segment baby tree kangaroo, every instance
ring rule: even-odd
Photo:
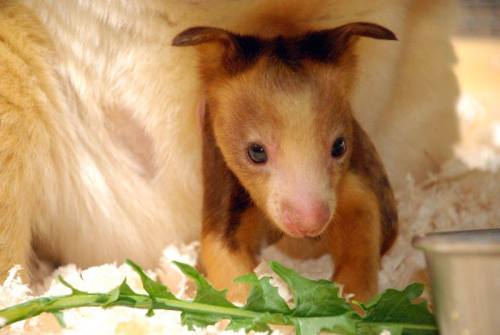
[[[276,243],[293,256],[308,257],[330,252],[335,262],[335,273],[333,279],[345,285],[345,290],[356,294],[356,299],[365,300],[377,292],[377,275],[381,256],[392,244],[397,233],[397,215],[394,197],[384,168],[370,139],[354,118],[348,98],[355,74],[354,44],[359,36],[389,40],[397,39],[392,32],[376,24],[358,22],[331,29],[268,37],[241,35],[213,27],[195,27],[180,33],[173,41],[174,46],[196,46],[199,53],[200,72],[206,103],[203,118],[203,167],[204,193],[201,262],[210,281],[220,288],[229,288],[229,297],[242,300],[246,289],[233,283],[233,278],[253,270],[262,245]]]

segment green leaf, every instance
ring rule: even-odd
[[[256,318],[234,318],[228,326],[227,329],[237,331],[243,329],[247,332],[252,331],[263,332],[267,332],[271,331],[269,324],[288,324],[288,323],[283,315],[279,314],[264,313]]]
[[[204,303],[216,306],[229,307],[237,309],[238,308],[226,299],[226,290],[218,291],[193,267],[187,264],[176,262],[173,263],[187,276],[195,282],[197,289],[196,295],[193,301],[199,303]],[[217,322],[224,319],[231,319],[231,317],[226,317],[219,315],[215,315],[204,312],[191,312],[182,312],[181,316],[181,320],[184,325],[188,326],[189,329],[193,329],[194,326],[200,327],[204,327],[215,324]]]
[[[117,287],[109,292],[106,300],[102,302],[102,307],[105,308],[112,306],[119,298],[120,293],[119,288],[120,287]]]
[[[104,302],[102,307],[104,308],[111,307],[115,304],[120,301],[127,301],[134,302],[134,300],[129,298],[131,296],[137,295],[128,285],[125,278],[120,285],[108,293],[108,299]]]
[[[81,291],[77,289],[74,287],[61,276],[59,274],[58,278],[59,282],[63,283],[62,284],[70,289],[71,289],[73,295],[84,295],[89,293],[82,291]]]
[[[356,325],[360,318],[355,312],[348,312],[339,316],[307,317],[297,317],[293,319],[297,335],[313,335],[320,334],[321,331],[326,331],[344,335],[356,335]]]
[[[128,285],[126,282],[126,280],[125,278],[119,287],[119,292],[120,296],[130,296],[137,295],[137,293],[132,290]]]
[[[433,335],[439,333],[434,316],[430,312],[425,301],[418,303],[414,303],[414,300],[420,297],[424,289],[424,285],[417,283],[410,285],[402,291],[389,289],[365,306],[366,310],[366,315],[363,320],[358,325],[358,331],[360,335],[368,335],[375,334],[385,329],[391,331],[391,335]]]
[[[249,273],[236,279],[235,282],[250,285],[250,293],[244,308],[255,311],[277,313],[282,313],[287,314],[291,312],[287,304],[279,294],[278,289],[270,284],[270,277],[264,277],[260,279],[253,273]]]
[[[186,326],[187,326],[189,330],[193,330],[195,326],[196,327],[204,328],[210,325],[213,325],[219,321],[225,319],[219,315],[213,315],[205,313],[181,312],[181,323]]]
[[[197,270],[186,264],[176,263],[180,270],[194,280],[197,286],[197,294],[193,301],[177,299],[166,287],[148,277],[138,265],[129,261],[130,265],[140,276],[147,295],[135,293],[127,284],[125,280],[116,288],[106,293],[89,293],[78,290],[61,278],[61,282],[72,290],[72,294],[56,297],[43,297],[0,310],[0,320],[4,321],[0,328],[18,321],[27,319],[45,312],[53,313],[63,323],[61,311],[70,308],[89,306],[108,308],[115,306],[124,306],[148,310],[148,316],[152,315],[156,309],[161,309],[181,311],[182,322],[189,327],[211,325],[223,319],[230,320],[228,328],[232,330],[259,331],[270,332],[269,324],[286,325],[294,325],[298,335],[316,335],[323,331],[334,332],[341,335],[378,335],[384,329],[391,331],[392,335],[437,335],[438,331],[433,315],[429,312],[426,302],[414,303],[424,290],[422,284],[412,284],[402,291],[388,290],[365,304],[355,303],[364,309],[365,317],[361,317],[343,298],[338,296],[339,290],[335,284],[325,280],[314,281],[301,276],[292,270],[272,261],[271,267],[288,285],[294,297],[295,307],[291,310],[278,294],[277,289],[271,285],[268,277],[258,279],[254,273],[241,277],[236,282],[250,285],[251,293],[245,306],[240,308],[229,302],[225,296],[225,291],[216,290]]]
[[[145,290],[153,300],[153,306],[147,311],[146,316],[150,317],[154,316],[154,312],[153,308],[157,306],[157,298],[163,298],[173,300],[177,300],[177,298],[171,293],[167,287],[160,283],[150,278],[144,271],[141,267],[130,260],[126,260],[126,263],[133,268],[134,271],[139,274],[143,286]],[[128,290],[132,291],[128,285],[123,289]]]
[[[350,305],[339,294],[339,289],[336,284],[326,280],[311,280],[300,275],[298,273],[275,262],[271,262],[270,265],[273,271],[286,282],[294,297],[295,307],[290,315],[288,316],[289,322],[294,324],[298,335],[314,335],[318,334],[322,331],[334,331],[346,335],[354,335],[356,331],[356,324],[360,321],[360,317],[355,313]]]
[[[166,286],[150,278],[144,271],[141,267],[130,260],[127,260],[126,263],[131,266],[134,271],[139,274],[144,288],[147,293],[153,298],[177,299],[169,290]],[[128,290],[132,291],[127,285]]]
[[[137,297],[142,296],[135,292],[130,288],[126,282],[125,278],[122,283],[116,288],[112,290],[108,293],[108,299],[102,307],[105,308],[112,307],[118,305],[123,306],[134,307],[138,304]],[[157,300],[152,299],[152,304]]]
[[[63,328],[67,328],[67,326],[64,320],[64,317],[62,312],[60,311],[55,311],[51,313],[55,316],[55,317],[59,325]]]
[[[295,307],[292,315],[303,317],[314,316],[338,316],[352,311],[351,307],[343,298],[339,296],[339,290],[335,283],[327,280],[312,280],[299,275],[298,273],[275,262],[271,262],[270,265],[273,271],[284,280],[289,287],[293,295],[294,299]]]
[[[194,301],[201,303],[208,303],[216,306],[233,307],[238,308],[226,299],[226,294],[227,290],[216,290],[195,268],[187,264],[182,263],[178,262],[173,262],[183,273],[194,281],[197,287],[197,292]]]

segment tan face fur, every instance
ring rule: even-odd
[[[392,32],[379,25],[363,22],[356,22],[335,28],[308,32],[294,36],[279,35],[273,38],[264,39],[253,36],[234,34],[219,28],[207,27],[192,27],[174,37],[173,46],[197,46],[200,57],[200,74],[205,86],[209,121],[215,138],[215,143],[220,149],[225,163],[249,194],[252,201],[280,230],[293,237],[317,236],[323,232],[334,215],[337,201],[337,188],[348,167],[351,150],[353,120],[347,97],[354,75],[355,59],[352,46],[358,36],[362,36],[380,39],[397,39]],[[256,143],[266,154],[267,160],[258,164],[250,159],[249,147]],[[340,156],[332,157],[332,145],[340,138],[344,138],[347,150]]]
[[[337,200],[336,189],[340,179],[348,166],[350,150],[352,119],[346,96],[345,77],[338,67],[307,63],[298,71],[264,57],[249,70],[210,87],[209,94],[209,103],[215,137],[228,166],[232,170],[255,203],[279,229],[293,237],[316,236],[323,232],[334,214]],[[256,164],[248,156],[248,146],[256,142],[265,148],[268,160],[262,164]],[[343,136],[347,145],[346,153],[339,158],[331,157],[331,151],[334,140]]]

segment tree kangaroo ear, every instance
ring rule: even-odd
[[[193,27],[187,29],[180,33],[173,39],[172,44],[174,46],[193,46],[201,44],[206,43],[214,42],[221,43],[223,47],[230,49],[234,48],[235,40],[236,39],[235,35],[225,30],[219,28],[211,27]]]
[[[344,35],[349,38],[353,36],[361,36],[368,37],[376,39],[389,40],[397,40],[396,35],[390,30],[384,27],[377,24],[364,22],[357,22],[353,23],[350,23],[330,30],[335,31],[338,34]]]
[[[172,46],[196,46],[200,53],[200,61],[203,70],[217,70],[218,68],[224,70],[230,74],[234,74],[253,62],[257,57],[263,48],[263,44],[261,40],[252,36],[244,36],[229,32],[223,29],[212,27],[192,27],[178,34],[172,41]]]
[[[385,40],[397,40],[396,36],[393,32],[386,28],[377,24],[362,22],[354,22],[336,28],[316,31],[306,34],[302,39],[296,42],[300,44],[300,49],[304,57],[315,60],[333,62],[339,59],[345,52],[355,41],[359,36]]]

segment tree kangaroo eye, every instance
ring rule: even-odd
[[[340,138],[337,138],[332,146],[331,153],[332,157],[336,158],[340,158],[346,151],[346,143],[344,138],[342,137],[338,137]]]
[[[262,164],[266,163],[268,158],[265,149],[262,145],[256,143],[252,143],[248,148],[248,155],[251,160],[255,163],[258,164]]]

